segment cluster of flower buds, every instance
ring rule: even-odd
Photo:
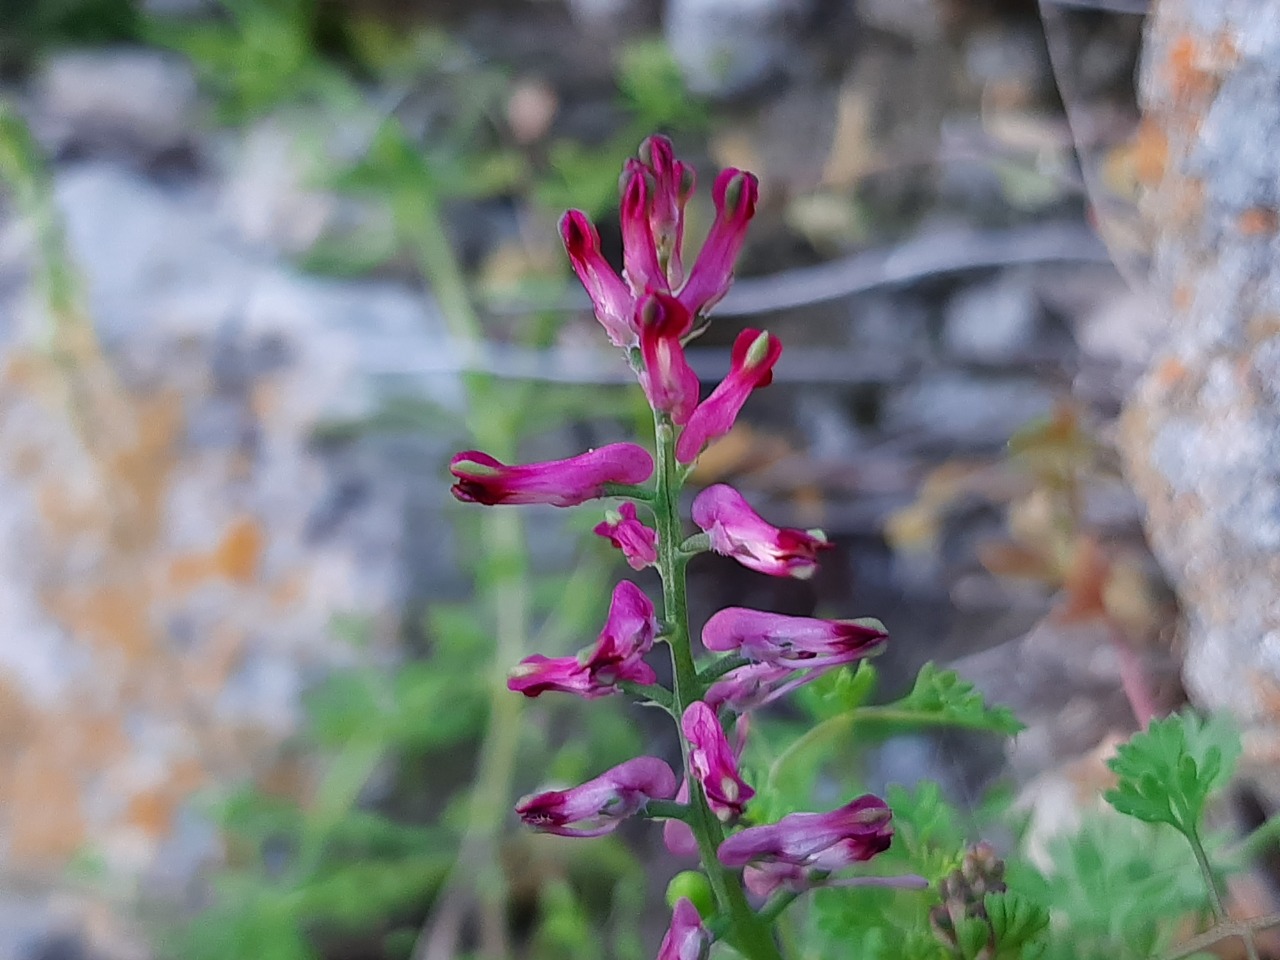
[[[572,264],[610,341],[624,351],[666,437],[658,463],[692,465],[710,442],[728,433],[751,392],[769,384],[782,349],[778,339],[757,329],[742,330],[732,348],[730,373],[706,396],[684,353],[687,342],[706,328],[708,311],[726,294],[757,200],[757,178],[734,168],[720,173],[713,188],[715,220],[694,264],[686,273],[683,261],[684,208],[695,186],[693,170],[674,158],[669,140],[654,136],[626,166],[621,185],[622,273],[615,272],[602,254],[599,233],[584,213],[570,210],[560,222],[561,235]],[[656,756],[634,758],[577,787],[526,796],[515,809],[525,823],[547,833],[588,838],[611,832],[623,819],[646,812],[667,818],[663,835],[671,851],[687,856],[699,851],[690,816],[691,783],[719,825],[737,826],[755,792],[738,769],[751,712],[827,672],[880,652],[888,637],[878,621],[817,620],[732,607],[712,615],[701,635],[704,649],[729,661],[715,680],[666,698],[680,724],[686,760],[683,780]],[[636,571],[655,565],[665,578],[673,575],[660,558],[709,549],[763,574],[804,579],[815,573],[818,554],[830,546],[821,531],[778,528],[761,517],[735,489],[721,483],[703,490],[692,503],[692,520],[702,532],[683,543],[667,543],[639,517],[634,500],[671,511],[672,497],[659,506],[652,491],[641,489],[656,471],[654,457],[635,443],[614,443],[565,460],[509,466],[479,451],[460,453],[450,463],[457,499],[484,504],[543,504],[565,507],[608,496],[630,498],[595,527]],[[863,796],[830,813],[795,813],[774,824],[745,827],[718,844],[716,869],[743,870],[748,889],[764,898],[778,890],[797,892],[821,883],[896,882],[881,878],[841,879],[833,875],[886,849],[893,837],[889,808],[875,796]],[[650,695],[658,677],[645,658],[666,628],[639,587],[625,580],[616,587],[605,624],[595,644],[574,657],[529,656],[511,671],[509,688],[532,698],[551,690],[590,699],[622,691]],[[712,938],[691,902],[679,900],[658,960],[699,960]],[[676,519],[655,513],[659,530],[679,527]],[[733,744],[724,725],[735,716]],[[667,609],[664,616],[684,618],[685,611]]]

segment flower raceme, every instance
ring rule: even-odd
[[[817,552],[831,547],[822,531],[779,528],[768,523],[753,510],[742,495],[728,485],[717,484],[704,489],[692,503],[693,522],[709,535],[711,549],[717,553],[737,559],[743,566],[774,576],[807,579],[817,570]]]
[[[512,670],[508,680],[508,688],[532,698],[548,691],[566,692],[587,699],[594,699],[616,692],[618,683],[626,681],[644,685],[656,682],[656,673],[642,658],[652,647],[657,628],[653,605],[641,589],[629,581],[622,581],[615,588],[605,625],[594,646],[577,657],[550,658],[537,654],[528,657]]]
[[[486,505],[509,504],[548,504],[561,507],[573,506],[605,495],[605,487],[610,484],[640,484],[652,475],[654,467],[652,456],[644,448],[632,443],[614,443],[567,459],[520,465],[507,465],[480,451],[465,451],[454,456],[450,463],[450,471],[456,479],[451,491],[457,499]]]
[[[659,948],[657,960],[701,960],[705,955],[710,942],[710,934],[703,925],[697,909],[688,898],[680,898],[675,904],[670,925]]]
[[[635,504],[626,501],[615,511],[611,510],[606,512],[604,521],[593,529],[594,533],[607,539],[621,551],[631,568],[637,571],[656,564],[657,558],[658,533],[638,519]]]
[[[753,175],[730,167],[720,174],[714,186],[715,220],[686,283],[682,262],[684,207],[694,187],[693,171],[675,159],[669,139],[654,135],[641,144],[640,159],[629,160],[623,174],[620,216],[624,253],[624,277],[618,277],[602,255],[599,234],[583,212],[570,209],[561,220],[560,233],[572,265],[592,301],[595,314],[616,347],[636,346],[635,308],[639,300],[653,291],[676,296],[692,318],[706,313],[727,291],[733,279],[733,266],[745,240],[746,229],[755,212],[759,184]]]
[[[674,796],[676,789],[675,776],[668,764],[655,757],[641,756],[620,764],[600,776],[577,787],[560,791],[549,791],[524,797],[517,804],[516,811],[524,823],[540,831],[568,837],[598,837],[613,831],[621,821],[644,809],[650,800],[668,800]]]
[[[726,821],[740,817],[747,801],[754,796],[754,790],[741,778],[734,750],[730,747],[722,727],[714,712],[703,701],[694,701],[685,710],[681,723],[683,733],[690,747],[689,756],[690,771],[701,784],[709,806],[719,819]]]
[[[880,653],[888,636],[878,621],[830,620],[791,616],[735,607],[720,610],[709,619],[701,632],[703,645],[712,652],[735,652],[752,661],[794,668],[824,668],[845,664]]]

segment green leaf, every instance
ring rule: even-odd
[[[975,960],[986,951],[990,940],[990,929],[988,925],[983,919],[976,917],[966,917],[960,919],[955,928],[955,936],[959,955],[966,960]]]
[[[921,668],[912,691],[899,701],[880,709],[887,716],[917,714],[920,722],[995,732],[1012,736],[1024,728],[1010,708],[1002,706],[989,706],[973,685],[951,670],[942,670],[930,661]]]
[[[1029,956],[1028,948],[1037,947],[1049,926],[1049,913],[1046,908],[1013,891],[1002,893],[991,893],[986,896],[984,904],[997,947],[997,956],[1011,960]]]
[[[1120,778],[1115,788],[1106,793],[1105,799],[1120,812],[1147,822],[1169,824],[1190,837],[1198,834],[1208,798],[1229,781],[1241,751],[1240,735],[1233,724],[1223,714],[1204,720],[1189,710],[1151,723],[1147,730],[1139,733],[1118,748],[1108,767]]]
[[[1009,887],[1050,912],[1054,919],[1044,955],[1047,960],[1147,960],[1166,951],[1180,936],[1191,916],[1208,909],[1205,887],[1188,844],[1177,833],[1103,810],[1086,819],[1079,833],[1054,837],[1047,846],[1052,872],[1041,874],[1024,862],[1010,861],[1007,877]]]

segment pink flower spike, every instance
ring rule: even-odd
[[[689,762],[690,771],[701,783],[709,805],[718,818],[725,821],[741,816],[747,801],[754,795],[754,790],[741,778],[735,755],[716,716],[704,701],[693,701],[683,714],[681,726],[685,737],[690,745]]]
[[[623,276],[633,295],[638,298],[648,291],[669,292],[666,276],[661,265],[650,219],[652,208],[652,174],[639,160],[629,159],[623,173],[620,215],[624,263]]]
[[[734,265],[743,245],[748,225],[755,212],[758,195],[758,181],[752,174],[730,167],[719,174],[712,189],[716,212],[715,220],[680,295],[682,301],[694,316],[705,314],[726,294],[732,282]]]
[[[734,651],[753,661],[794,668],[824,668],[845,664],[878,654],[889,637],[878,621],[830,620],[782,615],[744,608],[732,607],[719,611],[708,620],[702,631],[702,641],[706,649],[715,652]]]
[[[659,758],[642,756],[618,765],[600,776],[577,787],[561,791],[551,791],[525,796],[514,808],[524,823],[540,831],[568,837],[597,837],[613,831],[622,820],[640,811],[653,799],[670,799],[676,791],[675,777],[670,767]]]
[[[675,904],[670,925],[660,946],[656,960],[701,960],[705,957],[711,941],[710,934],[703,925],[697,909],[689,899],[681,898]]]
[[[696,858],[699,852],[696,839],[690,826],[682,820],[671,818],[663,822],[663,840],[667,851],[676,856],[686,858]],[[682,779],[674,801],[681,804],[687,804],[689,800],[688,780]]]
[[[592,301],[595,315],[604,328],[611,342],[617,347],[628,348],[637,344],[637,332],[634,326],[634,298],[624,282],[603,257],[599,233],[584,212],[569,209],[562,217],[559,224],[560,234],[574,270]]]
[[[676,454],[679,463],[689,463],[696,460],[708,443],[728,433],[732,427],[740,410],[753,390],[768,385],[772,380],[772,370],[782,352],[781,342],[771,335],[754,329],[746,329],[739,334],[732,349],[730,372],[705,401],[697,406],[677,441]]]
[[[797,813],[786,816],[774,824],[747,828],[725,840],[719,847],[718,858],[726,867],[735,868],[753,864],[779,864],[832,873],[857,862],[867,861],[890,846],[893,833],[890,811],[885,801],[868,793],[829,813]]]
[[[638,519],[635,504],[625,501],[617,511],[606,511],[605,520],[594,528],[594,533],[607,539],[622,552],[630,567],[637,571],[657,564],[657,532]]]
[[[676,298],[664,293],[655,293],[644,296],[637,307],[636,324],[639,334],[643,368],[638,376],[652,409],[669,413],[674,423],[680,425],[687,423],[698,403],[700,392],[699,380],[687,361],[681,341],[691,327],[693,319]]]
[[[451,459],[450,470],[456,479],[451,491],[458,500],[486,505],[507,504],[547,504],[563,507],[571,506],[604,496],[606,484],[638,484],[648,479],[653,473],[653,458],[644,448],[632,443],[614,443],[564,460],[509,466],[480,451],[468,451],[457,454]]]
[[[639,587],[629,581],[622,581],[615,587],[606,622],[594,646],[576,657],[550,658],[536,654],[528,657],[512,670],[508,680],[508,689],[532,698],[549,691],[569,693],[587,699],[594,699],[617,692],[620,681],[645,685],[657,682],[656,672],[642,659],[651,649],[658,627],[652,603]]]
[[[682,253],[685,205],[695,186],[695,175],[693,169],[675,159],[670,139],[656,134],[642,142],[639,152],[640,161],[650,170],[654,180],[654,192],[650,214],[650,224],[660,262],[665,262],[669,289],[677,290],[683,281]]]
[[[692,506],[692,517],[695,523],[709,535],[711,548],[714,552],[737,559],[744,566],[774,576],[788,576],[803,580],[813,575],[817,567],[816,554],[832,546],[820,530],[805,531],[791,528],[777,528],[763,520],[737,491],[725,484],[717,484],[703,490],[695,499]]]

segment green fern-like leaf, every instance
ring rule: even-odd
[[[953,671],[940,669],[934,663],[926,663],[921,669],[911,693],[885,709],[886,714],[915,714],[932,723],[978,730],[986,730],[1011,736],[1021,731],[1023,726],[1008,707],[988,705],[974,686]]]
[[[1136,735],[1118,749],[1109,766],[1119,779],[1116,787],[1105,794],[1105,799],[1120,812],[1147,822],[1169,824],[1188,836],[1197,833],[1209,797],[1229,781],[1241,751],[1239,732],[1223,715],[1206,720],[1186,711],[1151,723],[1147,730]]]

